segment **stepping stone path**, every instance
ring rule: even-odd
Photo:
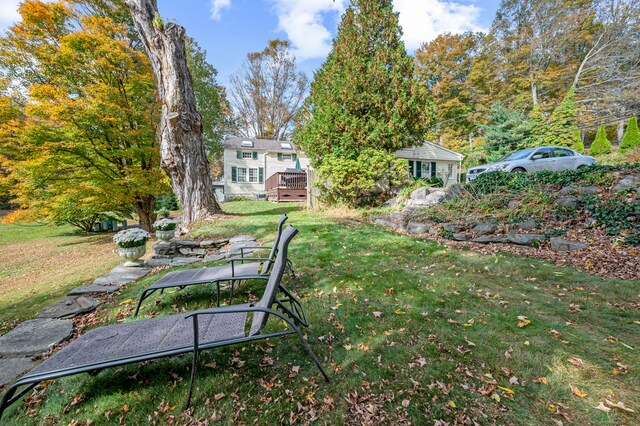
[[[46,318],[65,319],[72,318],[81,314],[90,312],[96,309],[102,302],[94,298],[82,296],[69,296],[59,302],[55,303],[47,308],[38,318]]]
[[[109,294],[120,290],[123,286],[139,279],[150,273],[153,267],[162,266],[182,266],[204,261],[209,262],[240,254],[240,248],[259,245],[253,236],[239,236],[229,240],[229,249],[204,257],[207,248],[215,249],[227,243],[227,240],[197,242],[193,241],[179,241],[179,248],[193,248],[189,254],[196,254],[200,257],[179,256],[175,257],[169,256],[154,257],[138,267],[126,267],[120,264],[108,273],[95,279],[92,283],[77,287],[70,291],[66,298],[51,305],[36,319],[25,321],[0,337],[0,388],[10,383],[37,364],[31,357],[46,354],[52,346],[69,339],[73,333],[73,322],[70,318],[95,310],[102,303],[87,294]]]

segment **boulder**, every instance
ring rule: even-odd
[[[38,318],[52,318],[65,319],[72,318],[81,314],[91,312],[103,303],[94,298],[83,296],[69,296],[64,299],[48,307]]]
[[[446,231],[452,232],[454,233],[458,233],[466,230],[466,227],[462,225],[453,224],[449,223],[444,223],[443,225],[442,223],[442,228]]]
[[[497,227],[495,224],[488,222],[483,222],[485,223],[480,223],[473,227],[472,231],[477,235],[481,235],[480,236],[484,235],[493,234],[497,231]]]
[[[457,241],[468,241],[472,239],[471,235],[464,233],[454,233],[451,238],[452,240]]]
[[[514,210],[520,207],[521,203],[519,200],[510,200],[508,203],[508,209],[513,210]]]
[[[577,206],[578,202],[578,198],[574,196],[564,196],[556,198],[555,203],[563,207],[571,209],[575,209]]]
[[[179,251],[181,255],[187,256],[204,257],[207,253],[206,249],[200,248],[180,248]]]
[[[166,241],[161,241],[155,244],[154,244],[152,248],[155,255],[168,256],[175,256],[178,252],[178,244],[174,241],[164,242]]]
[[[236,242],[231,242],[228,249],[229,256],[233,256],[241,254],[241,249],[246,249],[242,251],[246,254],[254,252],[252,249],[247,249],[250,247],[254,247],[258,246],[258,245],[255,239],[253,240],[248,240]]]
[[[514,226],[518,229],[524,230],[526,231],[530,231],[536,228],[537,224],[535,220],[533,219],[528,219]]]
[[[202,248],[210,249],[219,248],[223,247],[229,243],[229,239],[223,239],[219,240],[210,240],[200,241],[199,245]]]
[[[188,240],[174,240],[175,244],[180,248],[195,248],[200,247],[200,243],[196,241]]]
[[[472,242],[485,244],[496,243],[507,243],[509,239],[502,237],[480,236],[482,237],[477,237],[470,240]]]
[[[568,186],[561,189],[558,194],[562,196],[577,195],[598,195],[598,190],[595,186],[582,187]]]
[[[405,212],[401,213],[391,213],[389,214],[389,218],[393,220],[398,222],[400,227],[402,228],[406,228],[409,221],[410,221],[411,215]]]
[[[550,241],[552,250],[557,251],[566,252],[584,250],[588,248],[587,245],[580,242],[562,239],[560,238],[554,237],[550,239]]]
[[[528,246],[532,246],[541,243],[547,239],[546,235],[542,234],[509,234],[507,237],[508,242],[519,245]]]
[[[612,188],[615,190],[627,190],[636,188],[640,188],[640,177],[630,175],[625,177],[618,182],[619,183]]]
[[[25,321],[4,335],[0,336],[0,355],[5,356],[25,356],[40,355],[48,352],[51,346],[62,342],[72,336],[73,324],[72,320],[68,320],[44,318]]]
[[[440,231],[443,228],[440,226],[431,226],[428,231],[429,235],[439,235]]]
[[[428,195],[430,194],[430,190],[426,187],[420,187],[415,190],[410,194],[410,198],[414,200],[425,200]]]
[[[395,197],[390,199],[383,203],[383,206],[388,207],[394,208],[398,205],[399,201],[399,196],[397,196]]]
[[[412,221],[410,221],[407,225],[407,232],[414,235],[419,234],[424,234],[428,232],[432,227],[432,225],[428,223],[424,223]]]
[[[380,218],[376,218],[372,221],[377,224],[394,229],[395,229],[399,228],[399,224],[395,222],[386,219]]]

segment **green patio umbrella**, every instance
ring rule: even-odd
[[[297,159],[295,165],[295,167],[294,168],[298,170],[300,170],[301,169],[299,159]]]

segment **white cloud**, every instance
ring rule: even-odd
[[[323,18],[326,13],[338,13],[344,11],[346,0],[271,0],[274,5],[279,21],[279,29],[287,33],[288,39],[292,42],[293,52],[299,60],[324,57],[329,53],[333,36],[332,32],[333,28],[329,29],[323,24]]]
[[[434,0],[394,0],[394,8],[399,14],[399,22],[403,29],[404,34],[403,39],[408,50],[413,51],[423,43],[432,40],[442,33],[461,33],[467,31],[481,31],[486,30],[478,23],[482,10],[474,4],[466,5],[452,1]]]
[[[0,0],[0,27],[6,27],[12,23],[17,21],[21,18],[18,12],[18,5],[21,0]]]
[[[464,4],[453,1],[443,0],[394,0],[394,8],[399,14],[399,20],[404,32],[403,39],[408,50],[413,51],[423,43],[433,40],[438,34],[449,32],[454,33],[459,33],[467,31],[483,31],[479,21],[482,10],[474,4]],[[336,28],[327,28],[323,21],[326,13],[342,13],[347,5],[348,0],[270,0],[274,6],[279,22],[279,29],[286,33],[293,46],[293,53],[301,60],[313,58],[321,58],[327,55],[331,48],[331,42]]]
[[[226,8],[229,8],[231,5],[231,0],[211,0],[211,18],[215,20],[220,20],[221,18],[221,11]]]

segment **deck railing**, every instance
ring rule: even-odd
[[[274,189],[307,189],[307,177],[306,173],[277,172],[271,176],[266,180],[265,189],[268,191]]]

